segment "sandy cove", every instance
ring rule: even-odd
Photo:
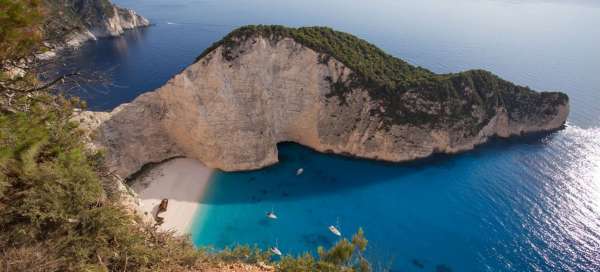
[[[200,203],[208,184],[213,171],[196,160],[185,158],[176,158],[160,164],[145,172],[133,182],[132,188],[138,195],[142,203],[141,207],[144,212],[155,215],[159,205],[162,199],[168,199],[168,206],[166,212],[160,213],[159,216],[164,218],[164,222],[159,228],[163,230],[170,230],[174,231],[178,234],[188,234],[196,212],[201,205]]]

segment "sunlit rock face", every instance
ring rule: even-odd
[[[106,0],[75,0],[73,4],[76,13],[82,20],[82,22],[86,29],[75,33],[69,41],[72,44],[77,43],[78,35],[88,35],[92,39],[104,37],[117,36],[122,34],[125,30],[140,27],[147,26],[151,23],[147,19],[137,14],[135,11],[119,7]]]
[[[492,102],[481,98],[494,90],[474,90],[465,86],[458,103],[470,104],[467,116],[459,116],[451,121],[440,122],[436,117],[452,110],[447,102],[430,100],[414,90],[394,96],[395,103],[385,103],[371,91],[360,88],[351,88],[342,94],[333,94],[332,82],[345,82],[354,72],[333,57],[323,58],[323,54],[315,51],[289,38],[266,38],[258,35],[241,41],[233,49],[219,46],[177,75],[157,90],[143,94],[130,103],[121,105],[110,113],[85,112],[80,116],[83,123],[92,124],[94,145],[106,149],[107,164],[121,176],[127,176],[139,170],[144,164],[178,156],[194,158],[211,167],[229,171],[258,169],[278,162],[277,143],[292,141],[320,151],[366,158],[398,162],[427,157],[434,153],[453,153],[471,149],[494,136],[507,137],[524,133],[553,130],[562,127],[569,112],[568,98],[562,93],[542,93],[522,102],[514,96],[501,98],[512,103]],[[391,112],[399,116],[399,111],[424,112],[433,119],[416,121],[389,118]],[[528,107],[528,113],[518,111]]]
[[[44,2],[48,14],[43,28],[46,40],[45,45],[49,50],[37,55],[38,58],[43,60],[55,57],[57,52],[64,48],[77,47],[89,40],[95,40],[99,38],[117,36],[123,34],[125,30],[148,26],[150,25],[149,20],[136,13],[135,11],[117,6],[108,0],[48,0]]]

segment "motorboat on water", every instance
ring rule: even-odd
[[[335,235],[338,236],[342,236],[341,231],[339,229],[340,224],[339,223],[339,216],[336,220],[336,225],[331,225],[327,228]]]
[[[331,232],[335,235],[337,236],[341,236],[341,232],[338,229],[338,228],[332,225],[327,228],[331,231],[329,232]]]
[[[276,214],[272,211],[266,213],[267,218],[272,219],[274,220],[278,218]]]
[[[274,246],[270,248],[270,251],[274,254],[280,256],[282,255],[282,252],[275,246]]]
[[[277,238],[275,243],[276,245],[270,248],[270,251],[274,254],[278,256],[282,256],[282,252],[278,249],[278,243]]]

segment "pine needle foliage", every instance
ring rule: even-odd
[[[38,45],[41,38],[41,32],[38,25],[43,21],[42,10],[42,4],[40,0],[0,0],[0,60],[20,58],[27,55]]]
[[[279,264],[279,270],[288,272],[313,271],[331,272],[335,271],[354,272],[366,272],[371,271],[371,267],[368,261],[362,255],[366,250],[368,241],[365,237],[362,228],[352,237],[350,241],[345,238],[339,241],[333,246],[327,250],[322,247],[317,248],[318,259],[315,259],[311,254],[307,253],[303,255],[295,257],[287,256],[282,259]]]
[[[265,253],[255,248],[242,246],[220,252],[210,252],[205,249],[195,249],[186,237],[177,237],[172,233],[161,232],[136,220],[133,216],[125,212],[118,202],[108,198],[103,186],[102,157],[86,148],[82,133],[71,119],[74,106],[80,105],[78,101],[49,95],[36,96],[37,102],[25,101],[32,107],[27,111],[0,114],[0,247],[6,258],[0,258],[0,266],[13,270],[66,271],[185,271],[205,268],[217,262],[250,262],[267,261]],[[13,262],[11,257],[19,256],[23,260]]]

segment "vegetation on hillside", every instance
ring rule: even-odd
[[[84,29],[94,29],[94,26],[109,17],[113,16],[114,12],[113,4],[107,0],[95,0],[91,1],[81,0],[43,0],[46,12],[45,23],[43,29],[46,40],[60,41],[60,39],[66,35],[75,31],[80,31]]]
[[[10,59],[14,60],[28,55],[34,50],[40,51],[44,49],[40,42],[43,36],[44,41],[51,42],[59,41],[71,32],[80,30],[85,26],[91,27],[106,16],[111,16],[114,12],[113,6],[109,0],[102,0],[86,1],[80,0],[0,0],[0,41],[2,48],[0,48],[0,59],[5,60]]]
[[[12,0],[0,0],[0,60],[14,59],[16,57],[21,57],[27,55],[38,45],[41,38],[41,33],[38,27],[43,18],[41,12],[41,4],[39,0],[22,0],[18,1]]]
[[[402,60],[387,54],[375,46],[350,34],[333,30],[327,27],[309,27],[291,28],[278,25],[249,25],[234,30],[221,40],[203,52],[199,57],[200,59],[221,44],[230,49],[235,47],[239,41],[258,35],[276,40],[286,37],[292,38],[298,42],[318,52],[323,53],[340,61],[357,73],[357,80],[362,80],[366,84],[374,84],[384,86],[388,89],[406,88],[420,81],[433,79],[433,73],[425,69],[413,66]],[[224,54],[230,53],[227,49]]]
[[[86,106],[77,99],[50,94],[49,90],[68,75],[63,75],[45,82],[38,81],[34,70],[27,66],[43,38],[41,30],[46,15],[53,13],[49,9],[56,8],[35,0],[0,0],[0,140],[0,270],[13,271],[194,271],[217,270],[225,264],[238,265],[248,263],[260,270],[301,271],[370,271],[369,264],[362,256],[367,244],[361,229],[350,242],[344,238],[329,250],[319,249],[317,258],[309,254],[296,257],[286,256],[279,262],[272,262],[270,254],[255,247],[243,246],[217,251],[205,248],[195,249],[187,238],[159,231],[154,227],[146,225],[133,215],[125,211],[119,202],[120,191],[115,189],[115,179],[103,168],[102,154],[87,149],[84,138],[76,123],[71,121],[74,109]],[[15,69],[22,72],[13,73]]]
[[[386,124],[396,124],[431,125],[436,126],[458,124],[466,121],[465,127],[472,127],[474,134],[494,116],[497,106],[504,106],[514,120],[543,115],[547,109],[538,105],[548,103],[567,104],[568,98],[564,93],[537,93],[526,87],[518,86],[484,70],[472,70],[458,73],[444,74],[436,74],[426,69],[414,66],[383,51],[370,43],[350,34],[333,30],[326,27],[308,27],[292,28],[276,25],[250,25],[236,29],[204,51],[197,59],[199,60],[220,46],[224,47],[222,54],[225,59],[231,61],[236,58],[236,47],[242,42],[250,38],[258,36],[266,37],[272,41],[277,41],[285,37],[292,38],[297,42],[322,54],[320,62],[327,62],[331,56],[341,62],[354,72],[348,80],[334,82],[329,79],[332,91],[330,95],[338,97],[341,103],[345,103],[345,94],[353,89],[366,89],[371,97],[379,103],[385,111],[373,111],[372,114],[382,116]],[[472,115],[474,107],[480,108],[487,117],[481,120]],[[422,106],[421,101],[433,102],[440,106]]]

